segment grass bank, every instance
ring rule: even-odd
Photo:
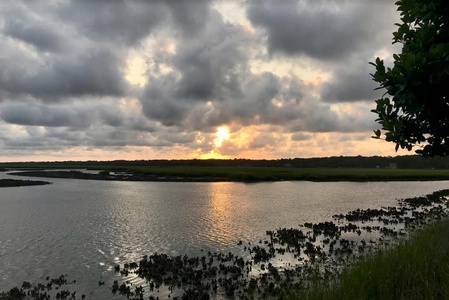
[[[58,171],[54,172],[49,169],[43,170],[28,170],[23,173],[18,173],[14,175],[20,175],[40,177],[72,178],[98,180],[171,181],[226,181],[249,182],[276,181],[315,181],[319,182],[330,181],[416,181],[449,180],[449,170],[409,169],[368,169],[356,168],[352,169],[322,168],[292,168],[270,167],[209,167],[187,166],[159,167],[136,167],[114,168],[114,165],[107,168],[103,168],[106,172],[107,176],[100,174],[89,174],[77,172],[64,172]],[[111,171],[118,171],[128,173],[125,174],[108,176]]]
[[[316,281],[311,289],[304,289],[299,287],[286,289],[286,299],[449,299],[449,220],[444,220],[428,226],[414,234],[412,238],[394,247],[373,253],[351,267],[345,269],[337,279],[329,282]]]
[[[51,184],[51,182],[41,181],[22,180],[8,179],[0,179],[0,188],[7,187],[14,187],[29,186],[44,185]]]
[[[128,172],[138,175],[144,175],[166,177],[165,181],[170,181],[170,178],[185,178],[188,182],[197,179],[202,179],[212,181],[241,181],[246,182],[292,180],[323,181],[416,181],[449,180],[449,169],[397,169],[375,168],[345,168],[299,167],[249,166],[243,165],[239,166],[189,165],[202,161],[186,161],[181,165],[162,165],[156,166],[132,161],[119,163],[120,162],[52,162],[30,163],[0,163],[0,171],[15,169],[30,170],[77,169],[85,169]]]
[[[449,170],[413,169],[379,169],[357,168],[298,168],[276,167],[209,167],[187,166],[174,166],[172,167],[127,167],[126,170],[132,172],[140,174],[149,174],[161,176],[200,177],[209,177],[224,178],[231,181],[266,181],[289,180],[328,181],[398,181],[431,180],[449,180]]]

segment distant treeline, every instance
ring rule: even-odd
[[[231,167],[284,167],[307,168],[390,168],[413,169],[449,169],[449,157],[442,157],[426,158],[416,155],[406,155],[404,156],[389,157],[373,156],[369,157],[359,156],[346,156],[315,158],[298,158],[286,159],[264,160],[240,159],[214,159],[166,160],[140,160],[128,161],[124,160],[106,161],[77,161],[55,162],[37,162],[15,163],[0,163],[0,168],[98,168],[103,169],[136,166],[154,166],[167,167],[174,166]]]

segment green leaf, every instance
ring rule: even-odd
[[[424,156],[449,155],[449,94],[449,34],[448,30],[449,18],[447,7],[447,0],[397,0],[396,4],[401,17],[393,36],[393,42],[399,42],[403,44],[401,52],[393,54],[394,63],[392,67],[386,67],[383,60],[378,57],[369,64],[375,67],[375,72],[371,74],[372,80],[379,84],[378,89],[384,89],[385,93],[383,97],[375,101],[376,107],[370,111],[377,115],[376,122],[381,125],[382,132],[374,130],[374,138],[380,137],[383,133],[386,141],[395,143],[396,152],[400,147],[411,151],[418,143],[427,143],[423,150],[415,152]],[[443,95],[448,99],[442,100]],[[392,98],[385,98],[386,94]]]

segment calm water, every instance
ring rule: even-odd
[[[277,182],[250,184],[238,183],[181,183],[159,182],[120,182],[49,179],[54,185],[0,189],[0,291],[8,289],[26,280],[37,282],[48,275],[68,274],[71,279],[78,279],[77,292],[94,293],[93,299],[112,295],[106,288],[95,287],[99,279],[112,280],[117,276],[113,271],[114,265],[139,259],[146,254],[162,252],[174,255],[183,254],[200,255],[202,248],[206,251],[241,251],[236,244],[239,240],[254,241],[264,238],[266,230],[272,230],[282,227],[297,227],[299,223],[309,222],[330,221],[333,214],[344,213],[359,208],[376,208],[397,204],[397,199],[422,195],[441,189],[449,188],[449,182],[387,182],[365,183],[339,182],[322,183],[308,182]],[[9,177],[0,172],[0,178]]]

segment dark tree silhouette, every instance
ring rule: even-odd
[[[402,43],[402,53],[393,55],[395,66],[386,68],[382,59],[377,58],[373,64],[376,68],[373,79],[380,84],[380,88],[386,89],[386,94],[376,101],[377,107],[371,111],[378,115],[377,121],[383,128],[374,131],[376,138],[381,138],[385,133],[385,140],[396,144],[396,151],[400,148],[411,150],[416,146],[416,152],[424,156],[447,156],[449,152],[449,0],[400,0],[396,2],[401,17],[401,23],[397,25],[397,31],[393,33],[393,43]]]

